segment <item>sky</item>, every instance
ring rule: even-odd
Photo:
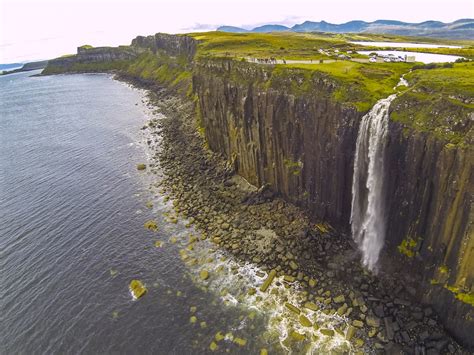
[[[355,20],[373,21],[379,19],[390,19],[411,22],[421,22],[427,20],[435,20],[449,22],[462,18],[474,18],[474,1],[468,0],[300,0],[157,0],[0,0],[0,63],[10,63],[53,58],[66,54],[75,53],[78,46],[88,44],[95,46],[129,44],[136,35],[147,35],[159,32],[178,33],[213,30],[221,25],[230,25],[250,28],[259,25],[268,23],[290,25],[303,22],[306,20],[339,23]]]

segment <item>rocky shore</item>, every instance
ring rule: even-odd
[[[149,90],[150,103],[164,116],[152,119],[144,129],[149,130],[150,136],[149,145],[161,142],[154,158],[157,162],[149,167],[152,172],[164,174],[159,186],[169,195],[178,216],[185,219],[202,234],[196,242],[207,240],[242,263],[251,262],[268,273],[267,283],[271,284],[274,276],[279,277],[277,282],[303,295],[300,304],[285,304],[302,325],[318,329],[321,335],[331,337],[335,331],[352,343],[355,352],[368,353],[411,354],[456,354],[467,353],[445,331],[431,308],[415,303],[411,296],[411,290],[395,277],[380,273],[377,277],[368,273],[360,266],[360,257],[349,236],[342,234],[326,223],[314,223],[299,209],[274,195],[268,186],[254,187],[235,174],[233,165],[209,150],[197,127],[194,102],[175,95],[162,88],[154,87]],[[303,309],[338,315],[344,320],[336,330],[321,328],[299,312]],[[289,332],[289,341],[298,342],[305,339],[305,334]],[[263,284],[259,291],[264,293],[267,287]],[[256,293],[254,289],[249,289],[249,294]],[[133,84],[143,86],[142,82]]]

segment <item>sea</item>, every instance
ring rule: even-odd
[[[268,275],[253,264],[238,262],[204,238],[184,219],[174,214],[172,202],[160,185],[161,173],[155,156],[161,141],[145,127],[150,119],[159,120],[164,117],[149,105],[145,91],[134,88],[106,74],[84,74],[37,76],[37,71],[0,76],[0,354],[255,354],[312,353],[350,350],[350,345],[340,333],[325,339],[316,329],[304,328],[285,306],[285,302],[301,303],[297,289],[285,287],[278,276],[266,293],[258,290]],[[329,329],[346,320],[321,313],[308,314]],[[129,287],[131,280],[140,280],[148,291],[136,300]],[[290,331],[307,332],[307,342],[291,343]],[[147,230],[144,225],[152,219],[159,226],[157,231]],[[136,168],[141,163],[148,164],[148,169],[141,171]],[[200,277],[205,269],[209,278]],[[251,296],[248,289],[256,289]]]

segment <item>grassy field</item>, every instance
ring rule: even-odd
[[[315,64],[278,64],[273,67],[270,80],[264,85],[269,88],[283,88],[297,94],[313,94],[311,85],[316,78],[327,77],[337,84],[333,96],[336,100],[346,105],[352,105],[358,110],[364,112],[370,109],[376,101],[398,91],[399,95],[393,105],[393,119],[419,131],[432,133],[452,145],[467,146],[473,143],[472,122],[469,118],[474,108],[474,62],[443,65],[420,65],[420,63],[361,63],[347,60],[328,63],[317,63],[319,59],[334,59],[336,49],[341,53],[361,49],[368,50],[372,47],[364,47],[349,43],[348,41],[372,41],[426,43],[460,45],[464,48],[441,48],[437,49],[411,48],[406,50],[443,54],[461,55],[467,58],[474,58],[474,41],[452,41],[385,35],[355,34],[320,34],[276,33],[270,34],[248,33],[240,34],[216,32],[190,34],[199,41],[197,60],[208,58],[227,58],[237,60],[244,58],[273,58],[291,60],[315,60]],[[394,88],[403,74],[411,86],[407,87]],[[319,49],[331,52],[331,58],[320,53]]]
[[[455,63],[452,68],[440,68],[420,70],[415,70],[406,75],[406,79],[410,82],[410,88],[397,98],[392,105],[394,109],[391,118],[421,132],[428,132],[444,140],[451,146],[470,147],[474,142],[473,121],[471,117],[474,110],[474,62],[468,63]]]
[[[341,51],[347,51],[356,47],[344,40],[329,37],[322,35],[291,33],[287,32],[283,33],[229,33],[217,32],[194,33],[189,35],[200,41],[198,53],[198,57],[230,57],[243,58],[247,57],[258,58],[267,58],[271,57],[296,60],[328,58],[317,51],[320,49],[337,49]]]

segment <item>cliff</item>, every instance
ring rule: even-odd
[[[208,44],[206,55],[199,55],[200,42],[189,36],[157,34],[153,36],[134,38],[131,46],[114,49],[81,49],[76,56],[52,60],[45,72],[101,71],[115,69],[126,75],[175,88],[181,93],[196,98],[199,125],[210,149],[223,155],[234,165],[236,172],[258,187],[268,183],[272,190],[306,210],[314,221],[326,221],[342,232],[349,232],[354,154],[360,120],[369,107],[378,99],[386,96],[398,78],[397,71],[407,70],[406,66],[371,68],[355,64],[324,67],[327,71],[253,64],[226,58],[209,58],[210,47],[225,50],[217,43]],[[463,91],[461,85],[452,85],[457,93],[447,92],[444,79],[434,91],[443,95],[439,100],[433,100],[433,92],[426,94],[429,85],[425,82],[399,95],[392,105],[386,154],[387,178],[387,238],[383,252],[382,271],[398,273],[404,281],[405,288],[420,300],[432,305],[443,319],[446,327],[463,343],[474,348],[474,298],[473,294],[474,260],[472,196],[474,184],[472,138],[472,87]],[[347,74],[355,67],[357,75]],[[457,96],[462,91],[462,104]]]
[[[199,99],[200,121],[210,148],[225,155],[234,165],[238,173],[257,186],[267,184],[288,200],[306,209],[313,219],[326,221],[341,230],[349,231],[353,163],[359,122],[364,113],[336,101],[331,94],[337,91],[338,83],[319,73],[310,78],[309,90],[302,89],[304,77],[298,70],[286,71],[284,78],[271,68],[223,60],[210,60],[196,65],[193,78],[193,87]],[[472,146],[466,141],[457,145],[430,132],[421,132],[392,119],[389,126],[390,133],[386,156],[388,190],[386,195],[388,227],[381,270],[399,273],[413,295],[434,307],[441,316],[449,330],[465,343],[474,346],[471,335],[474,331],[473,313],[474,243],[472,224],[472,196],[474,183]],[[473,110],[457,112],[460,122],[469,122]],[[408,109],[400,101],[394,104],[394,111]],[[292,88],[291,83],[299,82],[298,89]],[[440,113],[428,112],[434,116]]]
[[[77,48],[77,55],[68,55],[58,58],[49,61],[48,65],[42,74],[56,74],[70,72],[98,72],[110,70],[117,70],[126,68],[130,63],[131,60],[137,58],[138,52],[132,47],[125,46],[117,47],[93,47],[85,45]]]

